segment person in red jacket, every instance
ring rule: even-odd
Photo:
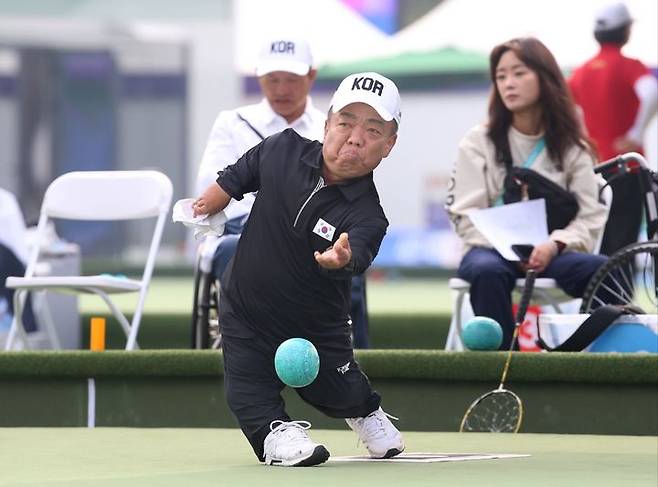
[[[581,107],[587,132],[596,145],[600,159],[604,161],[622,153],[643,151],[642,144],[646,127],[656,111],[658,96],[658,84],[656,79],[641,61],[624,56],[621,51],[629,39],[633,21],[627,8],[623,3],[616,3],[604,7],[597,12],[594,30],[594,36],[600,46],[599,53],[574,71],[568,83],[576,103]],[[642,194],[638,191],[636,179],[630,175],[613,181],[613,200],[601,247],[601,253],[608,255],[637,240],[641,222]]]

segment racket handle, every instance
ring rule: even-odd
[[[517,312],[516,321],[517,325],[523,322],[531,299],[534,287],[536,276],[536,271],[531,269],[527,271],[525,278],[525,284]]]

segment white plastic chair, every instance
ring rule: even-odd
[[[462,327],[466,316],[472,316],[473,312],[470,303],[470,284],[465,280],[458,278],[450,278],[449,287],[454,293],[451,322],[444,350],[464,350],[461,339]],[[543,307],[547,306],[552,308],[558,314],[562,314],[564,308],[569,312],[580,306],[580,299],[575,299],[564,292],[552,278],[537,278],[535,282],[531,304]],[[609,212],[613,197],[611,188],[601,179],[601,198],[606,207],[606,219]],[[525,284],[525,278],[516,279],[512,297],[514,303],[518,300]],[[599,234],[593,253],[598,253],[601,245],[604,231],[604,226]]]
[[[451,324],[445,346],[445,350],[464,350],[461,338],[462,327],[466,316],[472,316],[473,312],[469,300],[470,283],[460,278],[450,278],[449,287],[456,295],[453,301]],[[553,278],[536,278],[534,287],[532,301],[532,305],[551,306],[557,314],[563,313],[562,307],[567,303],[573,302],[574,298],[563,292]],[[513,301],[517,302],[526,280],[520,277],[516,282],[513,292]]]
[[[9,277],[6,282],[7,287],[15,289],[14,300],[14,317],[5,346],[6,351],[15,348],[18,335],[25,349],[28,345],[21,318],[23,306],[28,292],[44,290],[66,293],[93,293],[102,298],[122,327],[127,337],[126,350],[134,350],[137,346],[137,337],[144,304],[162,234],[170,206],[173,191],[172,184],[167,176],[157,171],[146,170],[142,171],[91,171],[67,173],[54,180],[46,190],[37,227],[37,237],[29,258],[24,277]],[[122,278],[106,275],[80,276],[54,276],[36,277],[35,272],[48,221],[53,218],[102,221],[157,218],[141,280]],[[138,302],[131,323],[110,298],[109,294],[139,292]],[[58,341],[54,329],[48,329],[52,347],[58,348]]]

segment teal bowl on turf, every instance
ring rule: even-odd
[[[497,350],[501,346],[503,338],[503,333],[500,324],[495,320],[487,317],[479,316],[475,316],[469,320],[464,326],[462,332],[462,342],[467,349],[476,351]]]
[[[319,356],[317,350],[311,342],[302,338],[292,338],[283,342],[277,349],[274,360],[275,369],[278,376],[286,385],[296,388],[307,386],[313,382],[317,376],[319,371]]]

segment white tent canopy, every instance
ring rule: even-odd
[[[338,0],[278,0],[274,1],[252,0],[234,0],[234,12],[236,41],[235,45],[236,53],[234,58],[239,72],[246,75],[253,75],[257,58],[261,43],[273,36],[295,36],[307,39],[311,46],[316,65],[359,59],[372,56],[373,50],[389,43],[389,37]]]
[[[446,0],[413,24],[392,36],[387,36],[338,0],[279,0],[275,2],[264,2],[260,0],[236,0],[234,4],[236,19],[236,60],[240,73],[252,74],[260,42],[269,35],[285,33],[305,37],[311,43],[317,64],[336,63],[376,57],[385,57],[406,52],[420,52],[449,46],[488,54],[493,46],[510,38],[530,35],[539,37],[551,50],[564,68],[576,66],[595,54],[597,47],[592,34],[595,11],[610,0]],[[638,58],[651,67],[658,67],[658,3],[654,0],[625,0],[635,21],[631,40],[624,52]]]
[[[552,51],[560,65],[564,67],[575,67],[597,52],[597,44],[593,37],[594,15],[599,7],[606,4],[610,0],[553,0],[549,1],[503,0],[494,1],[478,0],[447,0],[425,16],[395,36],[391,43],[391,51],[396,53],[432,47],[453,46],[488,53],[495,45],[515,37],[533,36],[538,38]],[[626,3],[635,21],[630,42],[625,49],[625,54],[638,58],[651,67],[658,66],[658,2],[650,0],[627,0]]]

